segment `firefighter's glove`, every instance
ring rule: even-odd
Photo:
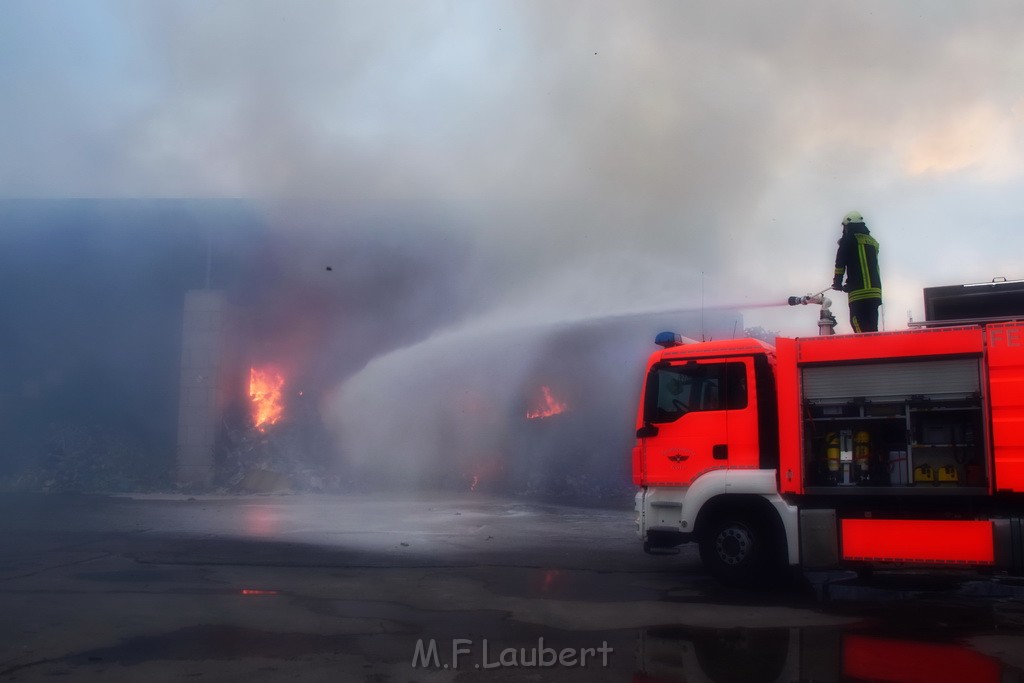
[[[842,284],[841,278],[835,278],[832,284],[832,289],[838,291],[844,291]]]
[[[851,291],[851,287],[849,283],[846,284],[842,286],[842,291],[848,293]]]

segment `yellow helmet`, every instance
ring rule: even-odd
[[[856,211],[851,211],[845,215],[842,221],[842,225],[846,225],[852,223],[863,223],[864,219],[860,213]]]

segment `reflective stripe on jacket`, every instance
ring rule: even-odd
[[[834,276],[839,279],[846,273],[846,290],[849,294],[849,302],[869,299],[881,299],[882,294],[878,260],[879,244],[869,233],[864,224],[850,224],[838,243]]]

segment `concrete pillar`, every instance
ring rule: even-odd
[[[223,292],[214,290],[190,290],[185,297],[183,323],[177,461],[177,476],[179,484],[196,487],[208,487],[212,482],[214,467],[214,448],[221,405],[221,367],[226,328],[226,301]]]

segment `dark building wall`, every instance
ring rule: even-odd
[[[179,398],[177,450],[177,478],[179,483],[194,486],[208,486],[212,483],[215,464],[214,448],[219,418],[225,406],[224,395],[224,383],[228,374],[225,367],[225,348],[227,319],[226,300],[223,291],[209,290],[194,290],[187,293],[184,300],[181,353],[181,374]]]

